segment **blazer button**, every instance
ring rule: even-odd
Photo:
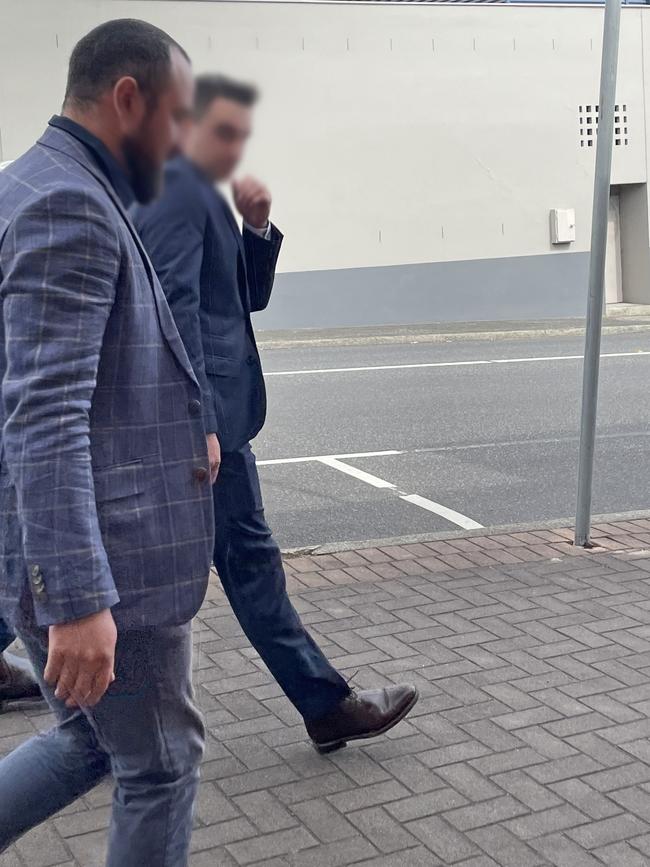
[[[250,355],[247,358],[247,364],[251,366],[255,365],[256,363],[256,359],[254,356]]]
[[[202,410],[202,406],[200,400],[194,399],[190,401],[188,406],[189,412],[192,416],[196,416],[200,414]]]
[[[193,477],[197,482],[202,483],[206,481],[209,476],[209,472],[206,468],[202,467],[198,467],[193,470]]]

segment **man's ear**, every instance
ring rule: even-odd
[[[112,93],[114,108],[119,119],[124,133],[128,134],[134,132],[141,124],[146,112],[146,102],[136,79],[131,76],[124,76],[115,83]]]

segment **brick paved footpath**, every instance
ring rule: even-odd
[[[425,867],[442,864],[469,867],[556,865],[563,867],[650,865],[650,522],[642,520],[598,527],[596,551],[584,553],[571,548],[569,531],[546,531],[415,544],[287,560],[294,603],[333,661],[361,687],[410,680],[418,685],[422,696],[414,714],[387,737],[322,758],[308,746],[298,718],[244,640],[215,582],[196,625],[196,682],[210,734],[193,839],[192,867],[302,867],[335,867],[354,864],[366,867]],[[104,829],[109,815],[110,787],[105,784],[0,857],[0,867],[95,867],[103,864]],[[7,751],[50,720],[35,710],[0,716],[0,751]]]

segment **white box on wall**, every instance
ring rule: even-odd
[[[576,240],[576,228],[575,209],[552,209],[550,213],[551,243],[555,245],[569,244]]]

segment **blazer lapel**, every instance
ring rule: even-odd
[[[225,198],[220,194],[218,194],[228,224],[236,239],[239,251],[245,262],[245,252],[243,242],[242,234],[229,205]]]
[[[168,306],[165,296],[152,264],[139,236],[124,206],[106,177],[93,163],[88,157],[85,148],[66,132],[49,129],[38,142],[44,146],[58,150],[80,163],[101,185],[111,199],[125,223],[143,260],[152,290],[158,318],[161,330],[169,346],[183,369],[187,372],[191,379],[196,380],[194,372]]]
[[[239,290],[245,310],[250,310],[250,302],[248,290],[248,280],[245,249],[242,234],[230,207],[227,201],[219,191],[215,188],[215,195],[216,203],[221,213],[222,218],[221,223],[224,219],[235,238],[238,250],[238,276]]]

